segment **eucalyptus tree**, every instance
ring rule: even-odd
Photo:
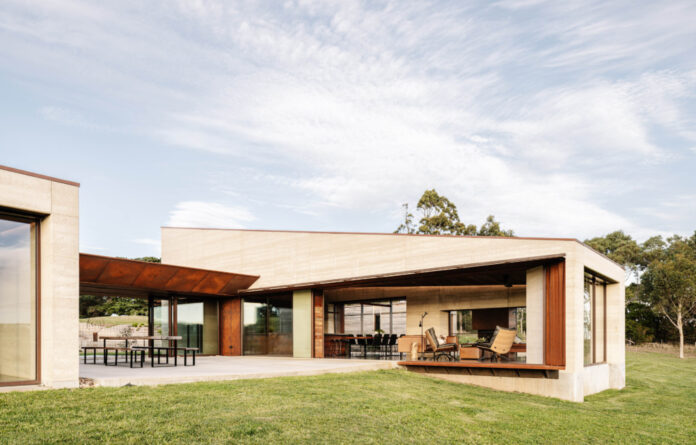
[[[679,336],[679,357],[684,359],[684,328],[686,323],[693,323],[696,316],[696,232],[692,238],[684,238],[677,236],[668,239],[666,244],[661,252],[653,251],[654,257],[642,275],[640,288],[642,297],[651,303],[653,310],[662,315],[677,329]]]

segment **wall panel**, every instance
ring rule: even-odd
[[[229,356],[238,356],[242,354],[241,331],[241,298],[232,298],[230,299],[220,299],[219,335],[220,355]]]
[[[545,282],[545,291],[546,289],[545,302],[546,307],[545,318],[544,355],[546,364],[552,365],[565,366],[565,261],[546,266]]]

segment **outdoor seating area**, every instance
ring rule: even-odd
[[[183,355],[183,366],[196,366],[196,355],[200,349],[193,347],[179,347],[178,342],[182,340],[182,336],[105,336],[99,337],[95,336],[95,341],[102,341],[101,345],[89,345],[81,347],[83,355],[83,363],[87,365],[90,352],[91,354],[91,364],[97,364],[97,352],[101,352],[101,361],[104,366],[117,366],[121,363],[128,365],[132,368],[144,366],[146,356],[150,357],[150,366],[179,366],[179,354]],[[123,363],[119,360],[123,356]],[[191,356],[189,365],[189,355]]]
[[[495,362],[502,360],[519,363],[526,362],[518,355],[526,352],[526,343],[515,343],[517,330],[497,326],[489,342],[459,343],[457,336],[450,336],[438,338],[433,327],[426,330],[423,337],[416,335],[401,336],[398,340],[398,352],[400,357],[407,355],[410,360],[442,362],[460,362],[464,361]]]

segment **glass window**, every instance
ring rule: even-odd
[[[171,317],[171,306],[168,299],[153,299],[152,301],[150,327],[151,335],[156,336],[167,336],[171,335],[170,323]],[[169,342],[165,340],[156,340],[152,342],[154,346],[169,346]]]
[[[179,344],[188,347],[197,347],[202,354],[207,354],[216,355],[219,353],[218,344],[218,305],[217,301],[210,299],[206,299],[178,298],[176,307],[177,313],[177,335],[183,337]]]
[[[583,350],[584,364],[587,365],[593,363],[592,356],[592,323],[593,319],[592,308],[592,293],[593,287],[591,279],[586,278],[584,283],[583,304],[583,342],[584,346]]]
[[[584,365],[606,362],[605,340],[606,336],[606,283],[596,276],[586,271],[585,275],[583,299],[583,317]]]
[[[277,298],[270,297],[262,301],[243,301],[243,354],[248,355],[292,355],[292,298],[281,297]]]
[[[594,332],[594,348],[595,354],[594,361],[597,363],[606,362],[605,349],[605,337],[606,333],[605,316],[605,294],[606,286],[603,282],[597,281],[595,284],[594,313],[593,326],[595,327]]]
[[[511,310],[514,315],[514,326],[511,323],[511,327],[514,327],[517,329],[517,336],[521,342],[526,342],[526,307],[518,307]]]
[[[8,215],[0,217],[0,384],[37,380],[37,363],[36,359],[37,343],[37,222],[29,219],[17,218]]]
[[[460,344],[474,343],[479,339],[478,335],[478,331],[473,329],[472,310],[457,310],[455,311],[450,311],[450,335],[457,336]]]
[[[400,335],[406,332],[406,299],[396,299],[398,300],[374,301],[363,303],[349,303],[344,305],[344,328],[343,332],[353,334],[364,335],[373,334],[379,331],[386,334],[395,334]]]
[[[473,343],[483,338],[487,338],[492,335],[494,325],[490,330],[479,331],[473,328],[473,310],[457,310],[455,311],[449,311],[449,323],[450,331],[448,335],[457,336],[460,344]],[[507,325],[501,322],[501,326],[517,329],[517,341],[526,342],[526,307],[508,308]],[[488,310],[484,308],[482,311]]]

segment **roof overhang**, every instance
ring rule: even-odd
[[[315,288],[368,287],[445,286],[482,285],[500,284],[505,285],[526,284],[526,270],[538,266],[558,262],[565,259],[565,253],[551,255],[510,259],[495,261],[473,263],[372,275],[299,283],[280,286],[246,289],[238,291],[242,295],[283,292]]]
[[[131,297],[166,296],[234,297],[241,289],[248,289],[260,276],[232,273],[140,261],[80,253],[80,293],[90,295]]]

